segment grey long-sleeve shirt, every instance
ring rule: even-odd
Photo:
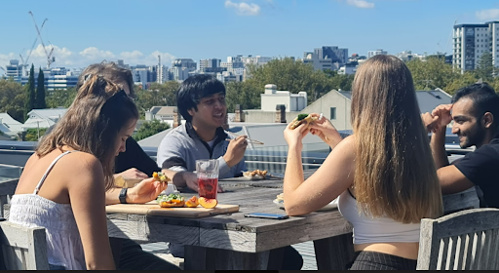
[[[231,168],[227,164],[223,158],[223,156],[227,150],[229,142],[225,140],[229,137],[221,127],[217,129],[216,136],[212,147],[198,136],[191,123],[187,122],[186,123],[174,129],[165,136],[158,147],[157,156],[157,163],[160,168],[165,169],[170,169],[176,171],[188,171],[192,172],[196,170],[195,161],[201,159],[217,159],[219,163],[219,178],[224,178],[241,176],[243,171],[247,171],[244,159]]]

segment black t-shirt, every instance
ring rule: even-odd
[[[487,207],[499,208],[499,134],[489,143],[467,154],[458,162],[455,165],[471,182],[480,187],[483,192],[484,205]]]
[[[119,173],[131,168],[135,168],[141,171],[150,176],[153,174],[151,173],[161,171],[154,160],[148,156],[140,146],[134,139],[130,137],[126,142],[126,151],[121,153],[116,157],[115,164],[115,173]]]

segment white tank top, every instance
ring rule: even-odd
[[[60,204],[45,198],[38,195],[38,193],[47,176],[57,161],[65,155],[76,151],[67,151],[57,157],[49,167],[34,190],[33,194],[17,194],[12,197],[11,204],[9,221],[28,227],[44,227],[46,231],[47,248],[48,260],[49,264],[63,266],[69,270],[86,270],[86,266],[83,249],[80,236],[70,204]]]
[[[348,190],[346,190],[338,197],[338,209],[344,218],[350,222],[353,226],[353,244],[380,243],[407,242],[419,242],[420,230],[420,223],[414,224],[405,224],[388,217],[380,217],[374,218],[367,216],[363,213],[359,213],[357,202]]]

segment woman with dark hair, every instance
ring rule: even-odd
[[[105,192],[114,186],[113,174],[115,156],[126,149],[125,142],[132,133],[139,116],[134,103],[119,86],[97,75],[88,74],[75,99],[64,116],[50,133],[43,138],[35,153],[28,159],[11,202],[10,221],[26,226],[40,226],[46,228],[49,263],[52,269],[116,269],[109,244],[105,206]]]
[[[284,181],[285,208],[289,215],[303,215],[319,209],[338,197],[338,207],[341,213],[353,226],[353,241],[356,254],[351,269],[415,269],[419,246],[420,220],[425,217],[439,217],[442,213],[442,196],[434,162],[432,156],[427,133],[421,119],[411,73],[403,62],[394,56],[378,55],[370,59],[360,66],[356,73],[352,87],[352,99],[351,112],[353,135],[343,139],[329,121],[323,118],[308,126],[301,125],[293,130],[290,123],[284,133],[289,149]],[[302,138],[309,132],[318,136],[333,149],[319,169],[310,177],[304,181],[301,156],[302,146]]]

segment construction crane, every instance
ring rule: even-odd
[[[54,49],[54,47],[51,48],[50,52],[47,52],[47,48],[45,46],[39,29],[33,14],[30,10],[29,13],[31,16],[34,22],[35,27],[37,31],[38,37],[40,40],[42,44],[44,50],[47,57],[47,68],[50,68],[51,62],[52,64],[55,60],[54,56],[53,58],[52,56]]]
[[[35,36],[35,39],[30,50],[26,58],[26,61],[20,53],[19,56],[20,56],[22,63],[22,65],[26,70],[29,65],[28,63],[30,56],[31,55],[36,44],[38,39],[38,34],[36,38]],[[45,18],[40,28],[40,30],[41,32],[44,26],[44,25],[48,19],[46,18]],[[24,52],[24,49],[23,50]]]

